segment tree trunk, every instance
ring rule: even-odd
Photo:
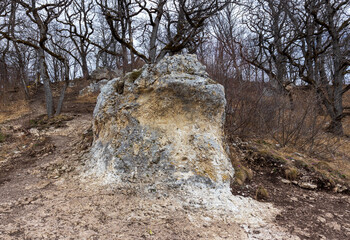
[[[84,79],[88,79],[89,77],[89,73],[87,61],[87,54],[84,52],[82,52],[81,55],[82,71]]]
[[[164,10],[163,8],[166,2],[166,1],[163,0],[158,3],[157,11],[157,15],[152,26],[152,31],[150,39],[149,52],[149,58],[151,63],[155,63],[157,59],[156,58],[157,48],[156,43],[157,41],[158,31],[160,24],[160,23]]]
[[[18,60],[19,68],[20,72],[20,76],[21,82],[22,83],[25,94],[26,99],[29,99],[29,94],[26,84],[27,86],[25,79],[25,65],[22,57],[21,52],[16,42],[13,42],[13,44],[15,48]],[[11,5],[11,11],[10,20],[9,31],[11,32],[12,36],[16,35],[14,34],[16,21],[16,11],[17,7],[15,2],[12,2]]]
[[[128,31],[130,44],[133,46],[133,40],[132,23],[130,18],[129,16],[127,20],[128,26]],[[135,56],[130,50],[130,57],[131,62],[130,64],[131,66],[130,69],[131,72],[134,67],[135,61]]]
[[[343,135],[343,128],[341,118],[340,119],[334,118],[336,119],[332,119],[329,126],[328,127],[328,131],[336,135],[341,136]]]
[[[52,93],[51,91],[49,77],[47,70],[47,66],[45,60],[45,55],[44,50],[40,48],[38,51],[39,59],[40,75],[43,82],[45,95],[46,103],[46,108],[48,117],[51,118],[53,115],[54,109]]]
[[[27,78],[24,68],[25,70],[25,65],[19,48],[16,42],[13,42],[14,46],[16,50],[18,60],[20,71],[20,75],[21,83],[22,83],[26,98],[27,99],[29,99],[29,94],[26,81],[26,76]]]
[[[343,84],[344,76],[343,74],[344,70],[342,66],[342,58],[341,49],[339,41],[340,38],[339,33],[336,28],[337,28],[334,22],[334,17],[332,8],[328,2],[326,4],[327,8],[329,25],[329,30],[332,40],[332,48],[333,52],[332,54],[334,70],[333,77],[334,107],[335,116],[332,120],[330,127],[330,129],[334,134],[339,135],[343,135],[343,128],[342,124],[343,110],[342,96],[343,92]]]
[[[55,114],[56,116],[60,114],[62,109],[63,103],[65,96],[66,89],[68,88],[69,84],[69,64],[67,60],[66,60],[64,64],[65,72],[64,74],[65,76],[64,86],[62,88],[58,103],[57,104],[56,112]]]
[[[69,82],[68,84],[65,80],[64,85],[61,90],[60,96],[57,104],[55,115],[56,116],[60,114],[62,110],[64,100],[65,96],[66,89],[68,88]]]

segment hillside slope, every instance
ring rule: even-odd
[[[43,115],[44,107],[39,93],[35,99],[28,103],[28,111],[18,115],[1,123],[1,131],[5,137],[0,144],[0,239],[192,239],[350,239],[350,198],[348,192],[335,193],[333,188],[319,187],[314,190],[301,188],[299,182],[316,182],[300,178],[306,176],[322,179],[316,174],[321,172],[295,164],[289,165],[297,160],[308,163],[306,154],[276,147],[273,143],[259,139],[243,141],[238,138],[229,143],[233,162],[236,170],[236,180],[232,185],[232,190],[240,210],[237,214],[237,224],[227,225],[224,220],[212,219],[203,212],[190,212],[181,206],[171,205],[160,198],[150,199],[141,198],[133,188],[118,189],[102,187],[81,179],[81,172],[86,161],[85,155],[89,150],[92,139],[91,124],[94,96],[79,98],[77,94],[80,87],[76,86],[69,93],[63,115],[48,121]],[[287,180],[286,172],[291,166],[298,169],[297,177]],[[266,190],[266,195],[256,192],[262,188]],[[332,175],[325,176],[325,180],[331,180]],[[241,184],[236,183],[238,179],[242,180]],[[203,222],[203,216],[209,221]],[[252,199],[259,199],[260,203]],[[345,176],[344,187],[347,180]],[[261,224],[262,218],[265,223]]]

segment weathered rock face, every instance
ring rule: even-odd
[[[105,68],[98,68],[91,73],[91,80],[92,82],[86,87],[82,89],[79,93],[80,97],[81,96],[92,94],[99,94],[102,88],[108,81],[121,76],[122,72],[119,70],[112,70]]]
[[[233,169],[224,149],[223,130],[225,99],[223,87],[209,78],[203,66],[199,63],[194,55],[166,57],[156,65],[146,65],[141,69],[128,74],[124,77],[111,80],[102,89],[95,108],[93,125],[94,141],[91,150],[87,155],[86,171],[81,175],[84,182],[95,189],[95,184],[108,184],[103,187],[127,196],[128,204],[119,203],[115,215],[124,215],[123,222],[149,222],[149,219],[157,220],[157,225],[168,225],[168,221],[176,223],[177,219],[187,225],[195,225],[199,234],[195,238],[222,239],[297,239],[271,224],[280,211],[269,204],[263,204],[249,198],[245,199],[240,196],[233,196],[229,187],[229,181],[233,174]],[[219,226],[211,229],[210,226]]]
[[[91,83],[91,84],[79,91],[79,95],[81,96],[95,93],[99,93],[103,86],[107,84],[108,80],[104,79],[103,80],[99,80],[101,81]]]
[[[205,71],[205,67],[198,62],[195,55],[179,55],[165,58],[156,65],[145,65],[142,69],[129,73],[124,77],[111,80],[103,87],[98,99],[94,112],[94,140],[91,152],[92,158],[90,172],[107,181],[132,182],[141,182],[151,186],[155,184],[162,184],[168,187],[177,187],[189,183],[214,187],[218,185],[229,183],[233,173],[233,169],[225,151],[223,141],[223,128],[225,109],[225,99],[223,86],[210,79]]]
[[[121,76],[121,71],[117,70],[112,70],[105,68],[98,68],[91,73],[91,78],[96,81],[99,81],[104,79],[109,80],[110,80],[117,77]]]

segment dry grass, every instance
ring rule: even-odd
[[[269,194],[265,187],[264,187],[260,185],[261,186],[257,186],[259,187],[257,188],[255,196],[256,200],[267,200],[269,198]]]
[[[343,122],[344,134],[350,137],[350,116],[349,116],[343,120]]]
[[[20,101],[10,102],[6,104],[7,105],[3,104],[1,105],[0,114],[0,123],[4,123],[4,122],[22,117],[22,116],[30,113],[31,111],[29,104],[26,100],[18,100]]]
[[[293,181],[297,179],[299,175],[299,173],[298,169],[294,168],[295,167],[291,167],[285,170],[285,175],[286,179]]]
[[[311,169],[330,182],[335,183],[344,183],[350,186],[350,139],[345,137],[338,138],[334,138],[329,134],[324,134],[319,138],[322,138],[322,143],[315,149],[315,153],[309,153],[304,151],[300,151],[301,149],[295,146],[277,147],[275,141],[267,139],[263,141],[260,139],[255,141],[255,147],[259,149],[260,152],[268,152],[277,157],[283,159],[288,167],[285,171],[285,177],[290,180],[296,180],[300,174],[300,169],[305,168]]]
[[[60,127],[64,127],[66,121],[69,121],[73,119],[73,117],[67,115],[61,114],[57,116],[51,117],[53,118],[48,118],[47,115],[44,114],[39,116],[34,119],[30,119],[28,123],[27,124],[26,128],[34,128],[43,129],[51,127],[59,128]]]
[[[252,170],[248,168],[243,166],[238,166],[240,167],[234,167],[235,169],[235,182],[239,185],[243,185],[247,180],[251,180],[253,176],[253,174]]]
[[[252,180],[253,176],[253,171],[247,167],[243,165],[240,161],[240,158],[237,154],[237,152],[234,148],[230,147],[230,158],[233,166],[235,170],[234,181],[235,184],[242,185],[247,181],[248,181]]]
[[[80,103],[96,103],[98,95],[99,94],[89,93],[91,94],[87,94],[80,96],[80,95],[76,98],[75,102]]]
[[[6,136],[1,132],[0,133],[0,143],[4,142],[6,140]]]

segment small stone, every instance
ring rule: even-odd
[[[306,237],[309,238],[311,237],[311,234],[305,230],[308,230],[306,229],[296,228],[294,229],[295,233],[296,233]]]
[[[333,218],[335,216],[331,213],[327,213],[326,212],[325,217],[329,218]]]
[[[281,179],[282,183],[289,184],[292,182],[286,179]]]
[[[331,228],[332,228],[337,231],[340,231],[341,229],[341,225],[336,222],[331,222],[326,225]]]
[[[324,235],[320,235],[318,236],[320,240],[327,240],[327,239]]]
[[[297,152],[294,153],[294,154],[300,157],[304,157],[305,156]]]
[[[312,190],[317,189],[317,185],[309,182],[303,182],[299,184],[300,187],[306,189]]]
[[[326,219],[322,217],[318,216],[317,219],[319,222],[324,223],[326,222]]]

